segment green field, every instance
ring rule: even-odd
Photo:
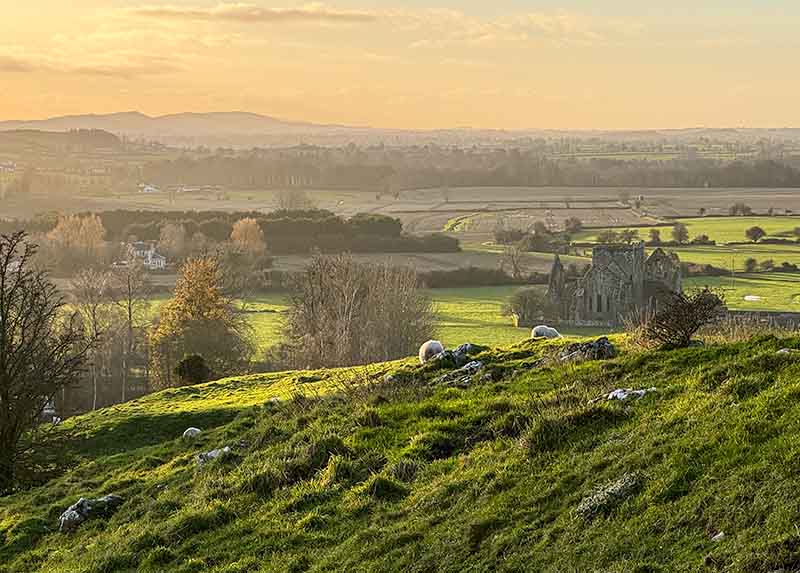
[[[515,344],[529,337],[529,329],[513,327],[511,318],[503,313],[503,309],[510,296],[521,287],[513,286],[492,287],[435,289],[427,291],[434,302],[434,308],[438,318],[436,335],[447,347],[454,347],[467,342],[497,347]],[[800,311],[800,274],[784,273],[757,273],[736,275],[733,289],[731,277],[701,277],[685,279],[686,288],[709,286],[723,289],[729,308],[740,310],[765,310]],[[286,294],[261,294],[246,304],[248,320],[252,326],[256,345],[256,359],[263,358],[264,352],[280,341],[284,312],[288,307]],[[582,327],[561,327],[560,331],[566,336],[589,336],[601,333],[601,329]],[[164,298],[154,299],[153,311],[163,302]],[[745,301],[746,296],[759,296],[759,301]]]
[[[730,277],[698,277],[686,279],[684,283],[685,288],[710,286],[719,289],[724,293],[727,306],[734,310],[800,311],[800,274],[790,273],[757,273],[737,275],[734,280]],[[759,300],[745,300],[745,297],[757,297]]]
[[[503,314],[503,308],[512,294],[521,287],[513,286],[494,287],[433,289],[427,291],[433,301],[438,320],[435,336],[450,348],[467,342],[491,346],[504,346],[517,343],[531,336],[528,328],[514,328],[511,318]],[[247,317],[252,326],[257,349],[255,358],[262,358],[265,351],[279,342],[283,323],[283,313],[288,307],[287,295],[278,293],[260,294],[246,303]],[[562,330],[565,336],[586,336],[600,333],[599,328],[571,327]],[[153,298],[152,315],[156,312],[166,297]]]
[[[688,229],[690,238],[705,234],[718,243],[740,242],[747,241],[745,232],[749,227],[760,226],[766,232],[768,237],[781,238],[795,238],[794,229],[800,227],[800,216],[777,216],[775,217],[714,217],[677,219],[676,222],[684,223]],[[660,230],[662,240],[672,240],[671,234],[672,224],[653,227],[631,227],[627,228],[638,230],[640,238],[645,239],[649,238],[649,230],[656,229]],[[604,229],[591,229],[575,235],[575,241],[595,242],[598,236]],[[615,231],[623,231],[626,227],[614,228]]]

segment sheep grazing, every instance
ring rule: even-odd
[[[541,338],[554,339],[561,338],[561,334],[555,329],[544,325],[540,325],[533,328],[531,338]]]
[[[434,340],[430,340],[421,345],[419,352],[419,359],[421,364],[424,364],[436,356],[444,352],[444,347],[441,342]]]

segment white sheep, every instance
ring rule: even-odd
[[[421,345],[419,352],[419,357],[420,363],[424,364],[436,356],[442,353],[445,349],[441,342],[434,340],[430,340]]]
[[[560,333],[555,329],[545,325],[540,325],[533,328],[531,336],[533,338],[539,338],[556,339],[562,337]]]
[[[201,432],[201,430],[195,427],[188,427],[183,434],[183,438],[186,439],[192,439],[198,436]]]

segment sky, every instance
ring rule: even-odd
[[[35,119],[59,115],[137,110],[152,115],[191,111],[249,111],[291,120],[415,129],[462,127],[493,128],[634,129],[696,127],[800,127],[800,75],[794,70],[800,50],[800,3],[795,0],[438,0],[331,0],[325,3],[294,3],[290,0],[166,0],[0,0],[0,119]]]

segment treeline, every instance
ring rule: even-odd
[[[352,189],[396,193],[404,189],[473,186],[606,186],[629,187],[800,187],[800,169],[774,160],[741,161],[703,160],[668,160],[664,161],[597,158],[583,159],[546,157],[536,150],[500,149],[445,149],[433,147],[415,147],[389,150],[381,147],[365,149],[353,148],[328,149],[304,146],[285,150],[258,150],[241,154],[221,152],[199,158],[184,157],[173,160],[159,160],[142,165],[137,175],[143,180],[160,185],[216,185],[246,189],[301,188]]]
[[[317,250],[324,253],[417,252],[458,252],[460,248],[458,240],[442,234],[417,236],[404,233],[402,223],[397,219],[379,214],[358,214],[348,219],[326,210],[311,209],[300,211],[278,211],[267,214],[256,212],[223,213],[219,212],[186,212],[110,211],[99,214],[111,240],[128,240],[132,237],[142,240],[158,240],[164,223],[169,222],[182,225],[189,237],[200,233],[213,242],[222,242],[229,238],[236,222],[248,218],[256,220],[272,255],[307,254]]]
[[[275,255],[306,254],[317,251],[327,253],[458,252],[460,248],[458,240],[442,234],[419,236],[404,233],[401,221],[384,215],[372,214],[358,214],[348,219],[322,209],[309,209],[300,211],[278,211],[270,213],[250,212],[134,211],[125,210],[105,211],[95,215],[101,224],[106,242],[119,243],[133,240],[150,241],[163,241],[165,226],[178,227],[185,241],[193,241],[206,245],[228,241],[237,222],[247,219],[256,221],[263,235],[268,252]],[[59,225],[59,219],[54,217],[23,221],[0,221],[0,232],[7,234],[22,229],[32,233],[50,234]]]

